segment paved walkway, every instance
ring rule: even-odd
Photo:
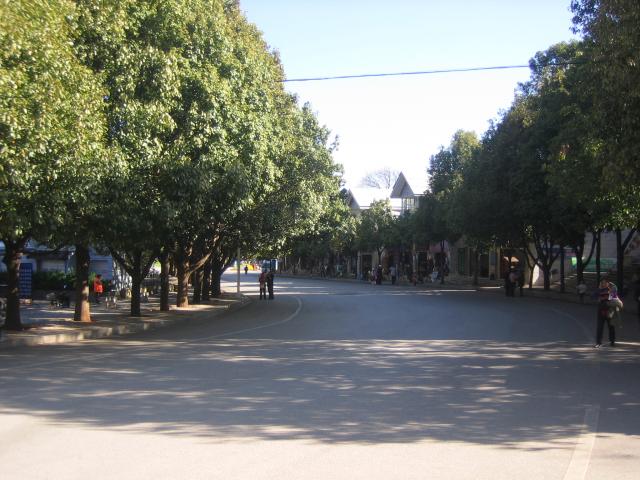
[[[437,289],[455,286],[461,288],[465,288],[479,291],[492,293],[505,294],[504,287],[504,282],[500,280],[490,280],[479,278],[479,285],[473,286],[471,277],[453,275],[446,277],[445,283],[441,285],[440,281],[420,283],[415,286],[404,283],[398,283],[398,288]],[[558,287],[554,285],[551,290],[546,291],[540,286],[535,286],[531,289],[526,286],[523,291],[523,296],[530,296],[538,298],[545,298],[574,303],[581,303],[595,305],[597,304],[597,299],[591,297],[589,293],[584,297],[583,303],[576,292],[571,288],[567,288],[564,293],[560,292]],[[299,278],[310,278],[322,280],[352,282],[363,284],[368,282],[350,278],[326,277],[321,277],[316,275],[300,274],[295,275],[288,273],[278,275],[281,277]],[[638,310],[638,304],[631,294],[624,299],[625,305],[625,312],[630,315],[635,315]],[[383,285],[390,285],[390,281],[384,281]],[[519,290],[516,288],[516,296],[519,296]]]
[[[51,307],[48,301],[35,301],[30,305],[21,305],[21,321],[28,329],[22,332],[1,331],[0,348],[64,343],[133,333],[169,325],[217,316],[231,308],[237,308],[249,302],[248,298],[242,295],[226,293],[221,297],[208,302],[179,309],[172,305],[170,312],[160,312],[159,297],[150,297],[148,302],[142,303],[141,308],[142,316],[137,318],[129,316],[130,300],[117,300],[117,308],[107,308],[104,302],[99,305],[91,304],[92,323],[73,322],[74,304],[69,308]],[[175,294],[171,299],[175,305]]]
[[[420,283],[415,286],[405,283],[395,286],[399,288],[420,290],[443,289],[455,288],[483,292],[505,296],[505,291],[502,281],[479,279],[479,285],[473,286],[471,277],[449,276],[443,285],[439,281]],[[594,307],[594,317],[597,299],[588,294],[581,300],[575,291],[568,289],[563,293],[559,291],[559,287],[546,291],[541,287],[534,287],[530,289],[526,286],[523,290],[523,296],[537,298],[544,300],[590,305]],[[624,300],[625,307],[623,313],[624,327],[618,334],[635,343],[640,343],[640,316],[638,312],[639,307],[632,295],[628,295]],[[300,274],[296,275],[290,274],[280,274],[279,277],[296,278],[312,278],[318,280],[345,282],[363,284],[370,283],[360,280],[348,278],[322,277],[316,275]],[[385,281],[382,285],[389,287],[391,282]],[[516,301],[519,296],[519,290],[516,288]]]
[[[1,332],[0,348],[19,346],[66,343],[138,332],[181,322],[187,322],[216,316],[230,309],[242,306],[250,301],[246,296],[229,293],[204,304],[192,305],[183,309],[172,308],[171,312],[161,312],[159,308],[159,298],[150,297],[148,302],[141,305],[142,317],[134,318],[129,316],[129,300],[120,300],[116,309],[107,309],[105,303],[91,306],[92,322],[88,324],[73,321],[73,305],[69,308],[51,308],[48,301],[35,301],[30,305],[21,306],[22,323],[31,328],[22,332]],[[504,295],[504,289],[500,282],[481,279],[479,286],[473,286],[470,278],[450,276],[442,286],[439,282],[418,284],[417,286],[403,284],[396,286],[401,289],[422,289],[459,288]],[[524,296],[574,303],[581,303],[578,295],[574,292],[545,291],[541,288],[537,287],[532,289],[524,288]],[[640,340],[640,328],[637,324],[637,304],[629,297],[625,303],[625,325],[631,325],[624,333]],[[353,279],[327,277],[321,280],[366,284],[366,282]],[[316,276],[302,275],[278,274],[279,277],[321,279]],[[595,305],[596,301],[587,295],[583,303]],[[230,283],[226,288],[233,290]],[[175,304],[174,296],[171,303]],[[389,286],[389,281],[383,285]]]

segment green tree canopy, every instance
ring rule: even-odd
[[[104,133],[102,91],[94,75],[77,60],[72,44],[75,25],[73,3],[65,0],[41,1],[16,0],[0,2],[0,236],[6,247],[5,261],[10,272],[7,324],[11,328],[20,328],[17,292],[17,271],[20,253],[28,237],[47,239],[68,221],[68,215],[75,214],[87,202],[96,174],[101,168]]]

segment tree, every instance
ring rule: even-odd
[[[590,67],[594,92],[594,113],[593,120],[607,141],[603,146],[601,161],[606,168],[607,176],[621,188],[632,188],[640,184],[640,6],[636,0],[572,0],[571,7],[574,14],[574,24],[576,32],[582,33],[591,52]]]
[[[366,251],[376,250],[379,259],[381,259],[384,249],[391,244],[393,240],[393,228],[394,220],[390,204],[388,200],[380,200],[372,202],[369,209],[363,211],[360,217],[360,222],[357,229],[357,243],[359,250]]]
[[[341,168],[333,162],[332,153],[336,147],[336,143],[330,141],[330,131],[324,126],[320,126],[308,103],[298,110],[294,103],[282,111],[280,117],[282,121],[278,127],[282,133],[277,136],[283,140],[276,151],[274,183],[267,197],[267,201],[260,204],[256,214],[252,216],[260,227],[255,230],[261,232],[254,245],[260,254],[268,258],[273,258],[279,254],[312,256],[311,250],[302,245],[311,238],[323,237],[328,242],[330,226],[334,221],[333,216],[338,215],[344,207],[337,204],[340,194]]]
[[[596,158],[601,169],[603,183],[610,187],[607,196],[612,207],[610,218],[610,229],[616,231],[618,252],[618,287],[623,288],[624,249],[640,222],[640,23],[640,4],[633,0],[572,0],[571,5],[575,31],[583,34],[585,42],[590,52],[591,64],[589,69],[593,103],[592,124],[602,142],[599,146]],[[619,232],[625,228],[631,228],[631,235],[624,241]]]
[[[480,253],[486,251],[491,244],[495,243],[496,227],[496,206],[501,204],[494,184],[496,172],[489,170],[492,166],[487,160],[487,153],[490,149],[481,147],[475,159],[467,163],[462,172],[462,181],[459,187],[452,193],[451,199],[450,220],[454,230],[463,233],[467,245],[473,247],[474,263],[473,279],[474,285],[478,284]],[[483,142],[489,141],[486,137]]]
[[[168,199],[164,188],[177,188],[167,181],[171,165],[170,150],[177,120],[171,115],[179,99],[180,73],[183,68],[182,53],[188,45],[188,30],[185,24],[189,14],[180,0],[164,2],[126,0],[122,1],[108,0],[98,6],[90,0],[77,0],[78,31],[76,45],[83,61],[101,77],[107,90],[106,100],[109,143],[116,150],[125,167],[121,173],[109,179],[103,200],[110,208],[101,212],[99,219],[102,226],[102,241],[109,249],[116,260],[132,278],[131,315],[140,315],[140,285],[171,232],[170,218],[175,208]],[[182,188],[189,189],[189,182],[184,182]]]
[[[454,243],[461,235],[460,224],[455,216],[455,195],[462,185],[464,168],[473,160],[479,150],[480,143],[475,133],[458,130],[454,135],[448,148],[442,147],[439,152],[430,158],[430,165],[428,169],[430,191],[425,197],[420,207],[421,211],[418,218],[422,220],[420,228],[427,230],[430,241],[437,241],[440,246],[440,270],[444,272],[445,262],[445,242]],[[441,275],[441,283],[444,283],[444,275]]]
[[[21,330],[18,290],[20,258],[28,237],[46,239],[67,221],[68,207],[81,205],[87,201],[88,186],[92,185],[103,141],[102,92],[96,79],[77,59],[71,41],[75,26],[73,4],[68,1],[32,2],[20,1],[2,2],[0,9],[0,237],[5,245],[4,261],[8,269],[7,328]]]
[[[448,148],[441,147],[440,151],[435,155],[431,156],[428,170],[430,191],[436,195],[446,195],[451,192],[460,185],[464,166],[472,160],[480,145],[477,135],[473,132],[459,130],[454,133],[450,144]]]
[[[368,173],[360,180],[360,186],[382,189],[391,189],[395,183],[399,175],[398,171],[389,167],[385,167]]]
[[[196,180],[189,194],[195,198],[184,205],[189,208],[189,215],[181,215],[177,220],[179,227],[177,258],[182,262],[189,257],[183,253],[196,236],[213,241],[202,252],[201,260],[213,253],[212,274],[215,285],[231,257],[240,246],[243,252],[258,251],[264,246],[277,252],[289,236],[312,227],[328,205],[328,195],[337,188],[336,169],[327,146],[328,130],[319,126],[309,107],[298,108],[294,98],[285,92],[280,81],[284,76],[278,58],[269,51],[256,28],[247,22],[237,6],[224,7],[228,23],[220,29],[227,28],[229,46],[221,51],[230,51],[230,56],[219,59],[213,57],[202,60],[193,71],[200,89],[208,82],[207,91],[216,93],[211,112],[202,111],[214,119],[215,129],[199,133],[203,147],[195,148],[187,135],[180,151],[189,155],[189,162],[180,162],[180,169]],[[194,266],[195,256],[183,270],[188,274]],[[211,75],[202,75],[202,70],[210,71]],[[179,301],[186,297],[179,292]],[[191,107],[189,115],[196,111]],[[201,41],[207,42],[206,34]]]
[[[571,247],[576,257],[577,282],[582,284],[585,265],[589,263],[594,251],[596,232],[605,226],[609,208],[602,173],[597,156],[603,142],[593,120],[593,104],[594,94],[589,57],[590,53],[583,42],[558,43],[531,59],[532,77],[539,100],[539,107],[546,117],[553,117],[557,125],[555,134],[549,140],[549,156],[546,168],[546,178],[553,195],[557,199],[556,214],[561,226],[560,236],[563,243]],[[593,232],[590,252],[585,252],[585,237],[589,231]]]

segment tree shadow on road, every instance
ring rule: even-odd
[[[136,340],[96,343],[91,352],[81,346],[66,346],[56,349],[60,362],[13,369],[6,362],[1,372],[0,414],[30,413],[55,423],[199,437],[207,441],[222,442],[232,439],[298,439],[329,443],[352,442],[367,444],[431,440],[466,442],[527,449],[572,448],[583,426],[586,405],[602,404],[603,413],[609,415],[606,433],[640,434],[640,419],[634,414],[640,389],[627,378],[637,370],[635,350],[624,348],[602,352],[603,361],[591,349],[562,342],[544,344],[510,343],[474,340],[292,340],[235,338],[222,340],[173,342]]]

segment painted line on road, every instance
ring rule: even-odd
[[[600,409],[600,405],[590,405],[585,408],[585,413],[582,432],[579,437],[573,451],[572,456],[565,474],[562,480],[584,480],[586,477],[591,458],[592,453],[596,440]]]
[[[227,332],[220,334],[213,335],[190,340],[185,343],[193,343],[201,341],[219,338],[223,338],[229,336],[254,331],[279,325],[284,324],[294,319],[300,312],[302,308],[302,300],[298,297],[294,297],[296,300],[298,305],[295,311],[285,319],[254,327]]]

